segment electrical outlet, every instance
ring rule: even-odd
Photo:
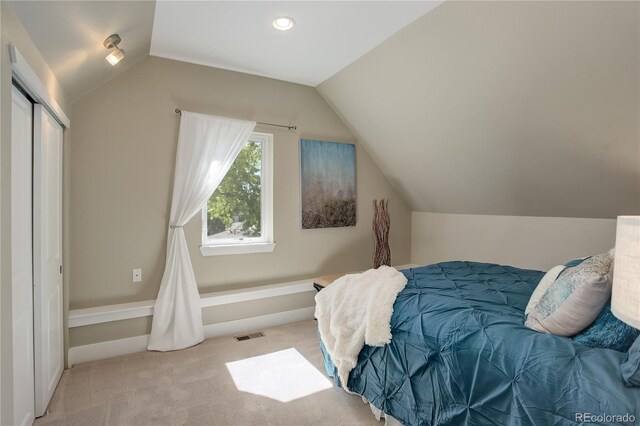
[[[142,281],[142,269],[133,269],[133,283],[137,283]]]

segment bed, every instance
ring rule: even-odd
[[[396,300],[391,321],[392,343],[382,347],[365,346],[360,353],[356,367],[350,372],[348,388],[370,402],[374,406],[406,425],[555,425],[576,424],[576,414],[634,416],[640,418],[640,388],[625,387],[620,374],[620,365],[625,353],[604,349],[594,349],[575,343],[571,339],[536,332],[523,326],[524,311],[531,294],[543,276],[543,272],[493,264],[466,262],[445,262],[402,271],[409,281]],[[321,343],[327,373],[336,379],[335,369]],[[611,424],[611,417],[601,423]]]

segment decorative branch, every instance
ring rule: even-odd
[[[376,269],[383,265],[391,266],[391,256],[389,244],[390,218],[388,210],[389,200],[381,199],[380,201],[376,200],[373,200],[373,209],[374,211],[372,227],[374,239],[374,244],[373,265]]]

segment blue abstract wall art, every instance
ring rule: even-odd
[[[301,173],[302,229],[346,227],[356,226],[356,175],[355,144],[300,139],[301,163]]]

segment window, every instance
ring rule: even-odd
[[[253,133],[216,190],[203,208],[202,213],[203,230],[201,251],[203,255],[218,255],[263,252],[270,252],[274,250],[273,234],[272,201],[273,197],[272,184],[272,135],[260,133]]]

